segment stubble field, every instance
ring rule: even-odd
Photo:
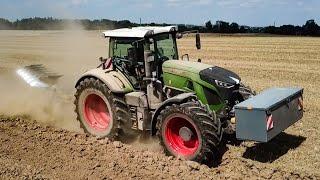
[[[0,111],[0,179],[33,178],[57,178],[62,179],[94,178],[119,179],[182,178],[186,179],[241,178],[320,178],[320,127],[319,123],[320,109],[319,81],[320,77],[320,39],[305,37],[246,37],[206,36],[202,38],[202,51],[195,50],[195,38],[189,37],[178,41],[180,55],[188,53],[192,59],[202,58],[202,62],[227,68],[239,74],[244,82],[259,92],[264,89],[275,86],[279,87],[294,86],[304,87],[305,117],[271,142],[266,144],[256,144],[252,142],[229,142],[222,150],[222,162],[219,167],[211,168],[164,156],[156,141],[148,142],[136,142],[130,145],[104,140],[99,140],[83,135],[73,112],[72,97],[74,83],[79,75],[88,69],[93,68],[98,64],[98,57],[106,55],[106,43],[100,36],[99,32],[45,31],[0,31],[0,90],[1,94]],[[54,71],[64,75],[57,85],[61,98],[50,92],[29,87],[15,75],[15,70],[19,67],[31,64],[44,64]]]

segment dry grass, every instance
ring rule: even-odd
[[[317,92],[320,87],[317,82],[320,77],[320,38],[292,37],[206,37],[202,39],[203,45],[203,49],[199,51],[195,50],[194,45],[194,39],[190,38],[179,41],[180,49],[180,54],[189,53],[193,59],[201,58],[206,63],[212,64],[230,69],[240,74],[244,81],[258,90],[273,86],[300,86],[306,88],[306,96],[307,108],[320,109],[320,106],[317,102],[320,96]],[[310,103],[313,106],[308,106]]]
[[[272,163],[271,166],[280,166],[294,170],[298,169],[312,173],[319,173],[320,163],[320,128],[319,124],[320,118],[320,58],[320,38],[298,37],[206,37],[202,38],[202,45],[203,49],[199,51],[195,50],[194,43],[195,39],[191,38],[181,40],[178,42],[181,51],[180,54],[189,53],[193,59],[201,58],[206,63],[224,67],[238,73],[246,83],[256,90],[260,91],[267,88],[276,86],[281,87],[296,86],[305,88],[304,94],[306,111],[303,120],[287,130],[288,134],[305,137],[306,139],[300,146],[290,151]],[[245,152],[244,149],[235,148],[235,151]]]
[[[320,93],[318,92],[320,88],[320,38],[296,37],[202,37],[202,50],[199,51],[195,50],[195,39],[189,37],[178,41],[180,51],[180,55],[187,53],[194,59],[201,58],[204,62],[227,68],[236,72],[242,77],[243,81],[255,89],[260,91],[266,88],[277,86],[299,86],[305,88],[305,103],[306,111],[303,120],[291,127],[286,132],[293,135],[291,139],[285,139],[286,142],[279,143],[274,147],[270,147],[277,149],[285,148],[289,150],[277,158],[271,163],[262,163],[258,161],[251,161],[257,165],[264,166],[276,167],[315,174],[319,175],[320,163],[320,128],[319,124],[320,108]],[[63,32],[41,31],[34,32],[30,31],[0,31],[0,72],[23,65],[35,63],[41,63],[50,65],[55,71],[65,74],[66,78],[63,83],[67,89],[73,89],[73,85],[78,75],[82,73],[84,70],[92,68],[97,65],[99,56],[105,56],[106,52],[105,44],[97,32]],[[242,159],[247,149],[255,145],[249,143],[244,146],[228,146],[229,150],[225,155],[226,158],[231,158]],[[298,146],[289,144],[296,144],[291,142],[296,142],[299,136],[307,138]],[[0,82],[2,87],[5,84]]]

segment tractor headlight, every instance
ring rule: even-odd
[[[229,83],[224,82],[217,80],[215,80],[216,85],[223,88],[229,88],[227,89],[234,87],[234,85]]]

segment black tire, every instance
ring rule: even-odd
[[[220,154],[218,150],[218,146],[221,140],[222,134],[221,124],[219,119],[217,119],[215,113],[209,113],[211,112],[207,107],[203,105],[198,101],[194,100],[187,102],[179,105],[175,104],[165,107],[157,118],[157,135],[160,140],[160,144],[164,147],[166,154],[178,157],[181,157],[187,160],[195,161],[199,163],[204,164],[211,166],[214,166],[218,164],[220,160]],[[166,133],[167,132],[166,127],[168,127],[171,120],[169,120],[176,117],[176,116],[184,118],[194,126],[194,131],[192,134],[192,138],[196,134],[199,141],[199,145],[196,151],[189,155],[184,155],[174,150],[168,141]],[[181,128],[179,131],[179,136],[180,134]],[[186,145],[187,142],[183,140]]]
[[[74,103],[76,108],[75,107],[75,111],[77,115],[77,119],[80,123],[81,128],[87,133],[101,138],[107,137],[114,140],[118,139],[119,135],[122,131],[122,125],[126,123],[129,118],[128,112],[128,108],[125,102],[124,103],[124,98],[111,92],[105,84],[99,80],[94,78],[87,78],[82,81],[79,84],[76,88],[75,99]],[[99,131],[95,129],[90,125],[86,119],[85,111],[84,109],[86,98],[92,94],[97,95],[106,103],[109,114],[111,116],[109,126],[112,122],[112,126],[104,130]]]
[[[239,101],[241,102],[250,98],[251,97],[256,95],[256,92],[252,90],[250,86],[247,86],[242,83],[241,83],[239,88],[239,92],[241,96],[242,100],[243,101]]]

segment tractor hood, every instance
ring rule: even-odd
[[[217,80],[221,82],[226,83],[233,85],[239,84],[241,80],[239,76],[235,73],[233,72],[220,67],[215,66],[203,70],[199,73],[202,80],[212,84],[215,84],[215,80]]]
[[[168,60],[163,63],[163,68],[164,72],[168,72],[179,75],[179,72],[184,73],[189,72],[187,73],[192,73],[199,74],[199,72],[205,69],[212,67],[212,65],[205,64],[197,62],[186,61],[178,60]]]
[[[235,84],[239,84],[241,80],[239,76],[235,73],[226,69],[219,67],[206,64],[197,62],[184,61],[180,60],[169,60],[163,63],[163,71],[166,72],[179,75],[182,76],[188,76],[189,73],[199,74],[201,79],[206,82],[212,84],[216,84],[215,80],[216,80],[230,84],[235,85]]]

